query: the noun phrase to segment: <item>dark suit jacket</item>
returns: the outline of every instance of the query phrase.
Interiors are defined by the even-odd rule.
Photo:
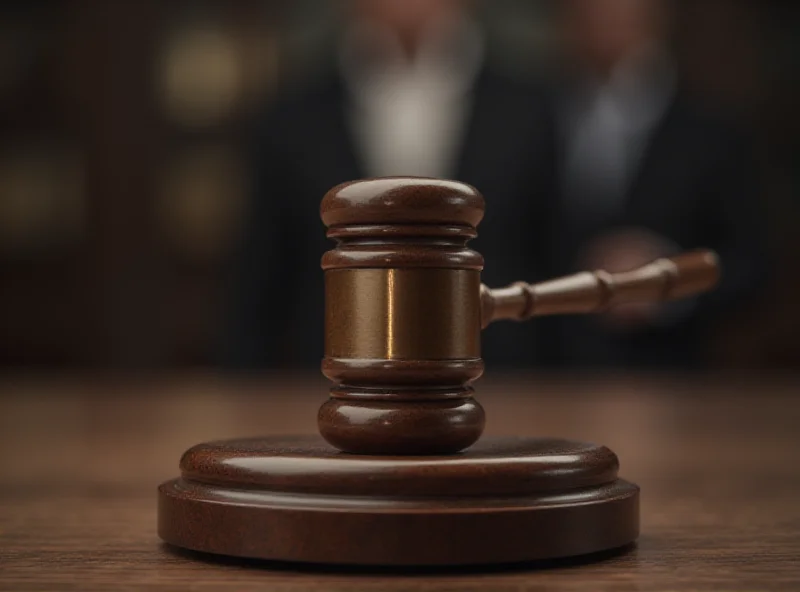
[[[256,179],[235,271],[225,356],[229,365],[240,368],[318,366],[323,354],[323,275],[319,257],[332,246],[319,219],[319,204],[325,192],[338,183],[364,177],[345,118],[348,103],[347,90],[333,67],[328,75],[276,102],[258,122],[251,152]],[[488,211],[471,246],[485,256],[486,266],[483,278],[488,285],[506,284],[519,279],[537,280],[540,276],[536,253],[541,250],[545,217],[540,212],[552,195],[552,120],[546,112],[544,94],[485,65],[475,82],[472,107],[455,177],[478,188],[485,196]],[[484,356],[489,364],[530,367],[535,361],[535,337],[530,326],[510,322],[484,331]]]
[[[556,207],[551,228],[549,273],[559,275],[573,271],[578,252],[594,238],[618,227],[644,227],[672,241],[685,250],[703,247],[715,249],[720,255],[723,279],[716,290],[693,303],[694,308],[674,322],[623,335],[608,331],[596,317],[546,319],[539,328],[549,336],[548,362],[560,365],[598,366],[701,367],[709,330],[751,295],[759,284],[764,272],[764,216],[760,213],[757,167],[751,143],[730,125],[715,115],[706,112],[680,93],[674,100],[652,135],[626,199],[623,215],[587,224],[570,219],[561,207]]]

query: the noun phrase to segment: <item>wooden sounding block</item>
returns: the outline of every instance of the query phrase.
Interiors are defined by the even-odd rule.
[[[638,538],[638,487],[617,477],[618,457],[607,447],[555,439],[480,439],[486,417],[471,385],[484,371],[480,350],[480,329],[498,319],[524,320],[541,315],[596,312],[624,302],[668,300],[701,293],[717,283],[717,258],[709,251],[693,252],[624,273],[587,272],[531,286],[521,282],[494,291],[481,284],[482,256],[467,247],[484,213],[484,199],[473,187],[457,182],[415,178],[383,178],[345,183],[331,190],[322,201],[321,216],[337,246],[322,257],[326,294],[325,353],[321,371],[335,383],[317,418],[321,436],[271,437],[204,443],[187,451],[180,461],[181,477],[159,486],[159,535],[170,544],[198,551],[271,560],[368,565],[451,565],[505,563],[580,555],[624,546]]]

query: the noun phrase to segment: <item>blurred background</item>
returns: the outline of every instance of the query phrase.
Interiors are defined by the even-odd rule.
[[[118,0],[8,0],[0,8],[0,364],[3,369],[150,369],[259,365],[260,348],[238,360],[230,341],[247,340],[232,329],[240,266],[249,210],[254,201],[290,200],[292,196],[258,193],[260,167],[268,169],[274,161],[252,147],[255,128],[272,138],[295,135],[291,126],[269,136],[275,113],[292,113],[295,80],[306,79],[305,89],[323,79],[332,47],[340,48],[340,34],[365,15],[353,16],[357,2],[314,0]],[[778,0],[687,0],[669,3],[669,27],[657,33],[680,74],[680,87],[696,108],[730,122],[731,138],[746,138],[757,182],[742,200],[750,200],[725,241],[747,253],[759,250],[744,297],[703,334],[704,361],[715,368],[788,369],[800,366],[800,153],[798,144],[800,92],[800,16],[797,3]],[[559,198],[559,155],[584,144],[603,154],[603,145],[577,139],[560,150],[560,102],[565,44],[587,49],[568,35],[625,26],[625,16],[603,23],[610,12],[545,0],[497,0],[464,3],[498,72],[531,88],[545,122],[551,109],[553,128],[531,124],[532,143],[554,137],[552,153],[529,151],[543,175],[530,190],[546,213]],[[689,116],[682,124],[689,131],[665,156],[668,164],[712,138],[697,159],[732,145],[720,127]],[[651,237],[647,245],[695,246],[724,225],[726,205],[710,201],[699,231],[688,238],[636,223]],[[581,243],[556,246],[555,242],[530,252],[531,264],[526,280],[569,271],[573,263],[543,262],[548,250],[583,252]],[[324,230],[316,215],[321,193],[314,193],[302,222],[324,245]],[[752,187],[727,177],[742,166],[715,169],[719,187]],[[669,186],[676,176],[694,178],[694,168],[678,174],[662,168],[652,187]],[[524,220],[528,208],[509,193],[507,214]],[[532,354],[529,358],[509,360],[509,365],[528,368],[551,363]],[[264,249],[292,251],[291,232]],[[276,270],[267,282],[275,287],[295,281]],[[653,108],[654,127],[669,107]],[[359,170],[388,171],[385,161]],[[696,213],[690,195],[682,218]],[[283,365],[262,353],[263,367]],[[309,344],[309,357],[318,360],[322,351]],[[279,328],[266,328],[270,338],[283,338]],[[575,261],[597,262],[596,251]],[[556,213],[544,227],[559,229]],[[635,107],[623,110],[623,128]],[[485,175],[491,179],[504,174],[500,168]],[[492,208],[491,191],[479,185]],[[599,67],[599,80],[614,68]],[[586,122],[592,118],[579,115],[569,121]],[[287,332],[296,318],[287,313]],[[576,131],[567,138],[590,138]]]

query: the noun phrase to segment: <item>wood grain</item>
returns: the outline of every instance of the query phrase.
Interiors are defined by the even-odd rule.
[[[551,435],[602,442],[618,452],[624,473],[642,486],[642,535],[636,548],[598,562],[561,562],[484,570],[398,572],[304,568],[293,565],[211,560],[170,551],[156,538],[155,486],[174,474],[180,453],[197,441],[260,434],[314,433],[316,408],[328,393],[323,380],[276,378],[250,382],[227,382],[207,375],[166,380],[7,380],[0,385],[0,590],[190,589],[202,590],[797,590],[800,586],[800,474],[796,465],[800,442],[800,383],[793,381],[654,380],[637,377],[566,382],[544,377],[489,378],[477,392],[487,411],[487,435]]]
[[[516,282],[506,287],[493,290],[481,285],[482,327],[501,319],[526,320],[540,316],[600,312],[621,304],[636,302],[658,302],[674,300],[703,293],[713,288],[718,281],[720,273],[717,254],[709,250],[697,250],[683,253],[671,258],[661,258],[639,268],[619,273],[612,273],[602,270],[584,272],[531,285],[524,282]]]
[[[329,444],[342,451],[365,455],[455,454],[475,443],[484,431],[484,411],[473,399],[469,382],[480,376],[483,366],[480,348],[480,274],[484,261],[481,255],[467,246],[484,214],[485,202],[478,190],[464,183],[425,178],[391,177],[345,182],[329,190],[321,202],[320,215],[335,246],[323,255],[321,262],[325,277],[325,354],[321,371],[335,383],[331,398],[318,412],[318,431]]]
[[[244,558],[332,565],[416,567],[471,566],[557,559],[602,552],[630,545],[639,535],[639,488],[616,474],[619,462],[614,452],[600,445],[550,438],[486,437],[458,455],[372,456],[339,452],[318,436],[282,435],[199,443],[181,456],[179,476],[158,486],[158,534],[163,541],[184,549]]]

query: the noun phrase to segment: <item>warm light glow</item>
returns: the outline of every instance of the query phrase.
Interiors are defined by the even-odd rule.
[[[170,118],[185,125],[198,126],[218,123],[232,112],[241,97],[243,88],[242,55],[236,40],[230,33],[215,26],[203,25],[176,32],[169,39],[160,60],[159,76],[161,99]]]
[[[387,274],[387,357],[394,360],[395,354],[394,342],[395,338],[395,302],[394,302],[396,278],[396,270],[390,269]]]

